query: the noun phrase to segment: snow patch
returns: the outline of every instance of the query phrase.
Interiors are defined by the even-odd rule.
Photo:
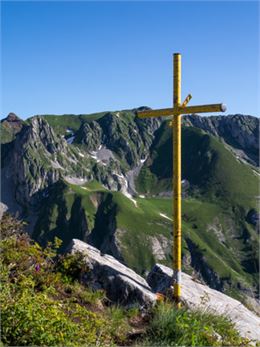
[[[119,112],[117,112],[116,111],[115,116],[119,118],[120,116]]]
[[[137,205],[137,202],[128,191],[128,182],[126,178],[121,174],[119,174],[115,172],[113,173],[120,178],[123,182],[121,190],[122,194],[132,201],[134,203],[135,207],[139,207]]]
[[[65,176],[64,179],[70,184],[79,185],[83,185],[81,184],[87,183],[87,180],[83,178],[81,178],[70,176]]]
[[[140,160],[140,163],[141,165],[147,160],[148,156],[148,154],[145,158]]]
[[[139,195],[140,198],[145,198],[145,196],[143,195]]]
[[[122,192],[123,194],[124,195],[134,203],[135,207],[138,207],[137,202],[135,199],[133,199],[132,195],[127,192]]]
[[[98,162],[96,163],[100,162],[100,161],[97,156],[97,152],[95,151],[94,151],[90,152],[91,159],[92,158]]]
[[[83,155],[80,151],[78,154],[82,157],[85,157],[84,154]]]
[[[160,216],[171,221],[173,220],[166,215],[162,213],[159,213]]]

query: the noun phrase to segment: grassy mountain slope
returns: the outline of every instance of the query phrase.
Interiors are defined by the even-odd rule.
[[[116,237],[120,255],[125,263],[142,274],[158,260],[152,244],[157,240],[164,241],[163,257],[160,257],[160,262],[171,266],[172,222],[164,216],[172,218],[172,200],[156,197],[144,199],[140,197],[136,199],[137,206],[120,192],[111,192],[94,182],[81,186],[69,185],[60,181],[46,201],[35,230],[33,237],[42,242],[52,239],[56,236],[62,238],[65,245],[73,238],[88,240],[89,235],[92,235],[91,240],[94,245],[102,249],[104,239],[108,245],[110,239]],[[257,280],[257,263],[256,254],[252,254],[251,259],[245,248],[251,246],[253,236],[245,244],[244,239],[236,234],[237,226],[233,213],[226,210],[215,203],[197,199],[188,198],[183,201],[183,260],[185,272],[192,273],[194,268],[207,283],[230,294],[237,295],[240,289],[247,290],[256,286]]]
[[[236,157],[216,138],[198,129],[190,127],[182,127],[182,177],[185,181],[183,185],[184,190],[183,213],[183,227],[186,246],[190,250],[192,267],[196,269],[200,268],[201,275],[218,288],[222,287],[224,282],[239,282],[237,287],[245,285],[238,280],[242,273],[248,283],[257,282],[258,261],[257,234],[255,226],[249,223],[247,217],[251,211],[256,211],[258,186],[258,179],[253,169]],[[165,122],[157,132],[155,140],[151,149],[151,153],[137,178],[136,185],[140,193],[149,195],[172,190],[172,131]],[[217,278],[212,274],[212,279],[209,279],[207,266],[221,277]],[[205,262],[205,269],[200,265]]]
[[[41,117],[45,118],[55,131],[56,133],[61,135],[68,136],[68,134],[67,130],[69,130],[75,132],[79,129],[82,124],[83,123],[87,121],[96,120],[105,115],[106,112],[100,112],[100,113],[76,115],[64,114],[66,115],[44,115]]]
[[[183,127],[182,132],[182,179],[187,179],[192,187],[191,193],[200,195],[210,200],[218,199],[223,203],[227,201],[242,206],[246,209],[256,207],[256,202],[258,187],[258,181],[257,176],[252,169],[237,158],[216,138],[203,132],[202,130],[190,127]],[[172,190],[172,131],[165,122],[157,131],[155,140],[151,148],[151,152],[150,156],[143,167],[137,180],[137,186],[140,193],[157,193],[164,190]]]

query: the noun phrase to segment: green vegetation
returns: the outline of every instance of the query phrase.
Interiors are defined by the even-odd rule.
[[[14,135],[12,131],[1,123],[0,126],[0,133],[1,143],[3,144],[8,143],[14,140]]]
[[[6,119],[1,120],[0,125],[0,140],[1,144],[6,144],[12,142],[15,138],[17,133],[21,132],[22,126],[26,123],[17,117],[17,121],[10,124]]]
[[[259,267],[259,257],[257,249],[257,233],[254,226],[247,222],[247,216],[250,210],[256,209],[257,201],[258,179],[250,166],[242,162],[236,157],[216,138],[198,129],[191,127],[182,127],[182,178],[189,183],[183,185],[183,234],[184,238],[183,247],[184,256],[191,254],[191,267],[185,265],[185,270],[191,272],[194,268],[201,273],[206,282],[234,296],[234,292],[238,293],[240,288],[257,291],[258,281],[257,275]],[[150,195],[172,190],[172,133],[165,121],[157,132],[152,146],[150,155],[142,169],[136,181],[136,187],[140,193]],[[211,281],[206,272],[211,272]],[[218,278],[214,277],[215,273]]]
[[[90,114],[74,115],[67,114],[63,115],[44,115],[41,117],[45,118],[48,122],[53,128],[57,134],[66,136],[70,136],[69,132],[66,131],[69,130],[74,133],[78,130],[83,123],[86,122],[93,120],[96,120],[103,116],[107,112],[101,112],[99,113]]]
[[[205,199],[215,202],[216,200],[223,206],[239,206],[244,209],[244,214],[251,208],[256,208],[256,196],[258,188],[258,180],[250,166],[246,165],[240,161],[216,138],[203,132],[202,130],[191,127],[183,127],[182,132],[182,178],[188,180],[193,189],[188,192],[192,196],[201,196]],[[140,193],[157,193],[164,190],[172,190],[172,134],[165,121],[157,132],[151,151],[150,157],[141,171],[136,183]]]
[[[156,261],[153,251],[153,240],[162,239],[168,244],[164,248],[165,258],[159,261],[166,265],[171,265],[172,259],[171,245],[172,217],[172,200],[158,197],[135,198],[137,206],[121,193],[108,191],[99,182],[93,181],[82,186],[67,184],[63,182],[57,183],[50,192],[42,209],[33,236],[37,240],[46,245],[48,241],[58,237],[62,239],[65,247],[73,237],[85,240],[87,235],[91,233],[94,246],[100,248],[113,233],[120,244],[120,251],[126,264],[141,274],[152,268]],[[187,273],[192,273],[194,268],[212,285],[241,300],[242,296],[240,289],[249,290],[256,290],[257,282],[257,254],[252,252],[251,258],[245,248],[243,235],[239,234],[241,227],[241,221],[234,218],[234,212],[224,208],[220,204],[196,198],[185,198],[183,202],[183,238],[182,249],[184,269]],[[251,229],[252,236],[247,242],[248,246],[256,247],[257,234]],[[245,262],[251,266],[251,272],[245,267]],[[189,259],[191,253],[190,262],[184,260]],[[168,219],[160,215],[165,215]]]
[[[185,308],[179,309],[174,309],[171,303],[165,303],[155,308],[154,316],[147,331],[147,339],[140,345],[153,346],[245,346],[250,344],[249,341],[241,338],[235,329],[233,324],[224,317],[214,315],[206,312],[192,311]]]
[[[172,346],[196,346],[200,345],[223,346],[249,346],[249,341],[240,338],[233,325],[225,318],[206,313],[190,311],[184,308],[179,311],[169,302],[159,304],[153,309],[144,315],[140,313],[138,307],[127,309],[109,304],[103,291],[93,291],[85,285],[81,284],[82,275],[88,270],[81,254],[56,255],[61,245],[61,241],[57,238],[45,248],[41,248],[38,243],[34,242],[23,232],[24,224],[5,214],[1,221],[2,239],[0,243],[1,247],[1,289],[0,294],[1,316],[1,343],[5,346],[15,345],[26,346],[34,345],[41,346],[103,346],[130,345],[145,346],[149,345]]]
[[[53,243],[42,249],[38,244],[34,242],[24,233],[22,224],[6,214],[1,222],[2,235],[1,246],[1,292],[0,296],[1,308],[1,337],[4,345],[13,346],[17,345],[24,346],[32,345],[43,346],[86,346],[95,345],[99,346],[112,345],[116,342],[123,344],[126,338],[126,331],[129,330],[128,315],[124,313],[123,309],[112,309],[105,306],[105,294],[101,291],[94,292],[80,284],[81,273],[88,271],[80,254],[57,256],[57,251],[61,243],[57,238]]]

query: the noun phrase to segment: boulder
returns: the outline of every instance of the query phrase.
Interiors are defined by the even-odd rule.
[[[156,296],[152,291],[146,280],[111,256],[106,254],[102,254],[98,249],[84,242],[77,239],[73,239],[68,247],[68,251],[72,253],[79,252],[85,255],[85,260],[90,270],[85,274],[84,279],[93,289],[105,289],[107,296],[112,302],[127,306],[132,306],[136,304],[146,307],[152,306],[156,301]]]
[[[260,318],[255,314],[249,310],[240,302],[224,294],[198,282],[188,275],[182,272],[182,281],[181,292],[182,300],[188,307],[212,312],[220,315],[224,315],[230,319],[235,325],[241,336],[254,341],[260,341]],[[166,293],[170,288],[172,281],[173,273],[172,269],[160,264],[156,264],[148,276],[147,281],[154,292]]]

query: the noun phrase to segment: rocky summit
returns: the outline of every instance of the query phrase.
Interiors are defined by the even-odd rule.
[[[166,266],[172,264],[172,132],[167,120],[157,119],[139,119],[136,114],[138,109],[84,115],[38,115],[23,121],[12,113],[1,122],[2,159],[1,179],[2,183],[1,210],[12,212],[28,222],[27,228],[32,237],[44,246],[56,236],[63,240],[63,250],[67,248],[73,239],[79,239],[110,255],[143,277],[155,263],[159,262]],[[183,194],[182,219],[183,223],[182,252],[184,270],[209,286],[244,302],[249,307],[255,307],[258,290],[259,255],[257,245],[259,226],[259,215],[257,209],[258,194],[259,119],[251,116],[239,115],[200,117],[196,114],[182,117],[182,188]]]

